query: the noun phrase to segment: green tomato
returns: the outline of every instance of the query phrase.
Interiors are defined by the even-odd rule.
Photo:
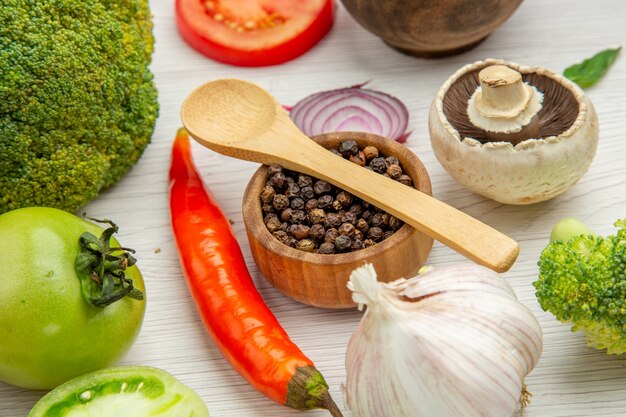
[[[145,301],[126,297],[103,308],[94,307],[84,298],[80,280],[75,269],[75,263],[79,250],[79,238],[86,230],[99,238],[103,229],[72,214],[52,208],[34,207],[16,210],[0,215],[0,319],[0,380],[17,386],[34,389],[50,389],[76,376],[108,366],[119,360],[129,349],[139,332],[145,311]],[[136,288],[145,293],[142,276],[134,265],[124,271]],[[120,246],[113,238],[112,245]]]
[[[132,417],[172,416],[181,417],[209,417],[207,407],[199,396],[191,389],[163,370],[149,367],[119,367],[96,371],[72,380],[56,388],[41,399],[30,412],[28,417]]]

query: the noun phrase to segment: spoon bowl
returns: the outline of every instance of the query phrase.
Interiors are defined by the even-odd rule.
[[[181,110],[181,115],[183,123],[191,136],[205,146],[230,156],[241,158],[236,149],[252,151],[258,150],[258,140],[253,140],[258,136],[266,134],[277,118],[276,112],[279,105],[273,97],[256,85],[235,79],[224,79],[203,85],[197,89],[187,98]],[[245,96],[245,100],[240,99]]]
[[[182,105],[181,114],[183,124],[193,138],[203,145],[225,155],[269,165],[275,164],[325,180],[373,204],[480,264],[499,272],[507,271],[517,259],[519,247],[516,241],[468,215],[417,190],[405,186],[391,179],[365,169],[326,150],[303,134],[293,123],[286,112],[270,94],[252,83],[233,79],[223,79],[210,82],[193,91]]]

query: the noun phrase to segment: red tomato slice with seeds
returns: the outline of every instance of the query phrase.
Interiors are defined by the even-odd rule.
[[[295,58],[312,48],[330,29],[333,23],[335,9],[334,0],[176,0],[176,14],[178,29],[184,40],[195,49],[205,55],[220,62],[242,66],[263,66],[279,64]]]

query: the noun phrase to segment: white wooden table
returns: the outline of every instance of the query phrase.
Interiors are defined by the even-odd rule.
[[[582,334],[576,334],[539,308],[532,284],[537,275],[537,260],[553,224],[562,217],[577,216],[601,234],[613,233],[612,221],[626,216],[626,58],[624,51],[606,78],[588,92],[600,116],[601,138],[595,162],[580,182],[563,195],[551,201],[524,207],[500,205],[461,188],[442,168],[433,155],[428,138],[427,119],[429,105],[440,84],[461,65],[488,57],[501,58],[524,64],[545,66],[558,72],[604,48],[626,44],[626,4],[623,0],[561,1],[526,0],[516,13],[478,48],[462,55],[439,60],[419,60],[397,53],[354,22],[340,5],[333,30],[318,46],[300,58],[280,66],[265,68],[239,68],[218,64],[192,51],[177,34],[173,14],[173,0],[152,0],[157,45],[152,68],[156,75],[161,109],[153,141],[135,168],[125,178],[86,207],[89,216],[113,218],[121,228],[120,241],[138,250],[139,264],[147,283],[148,308],[141,334],[122,364],[150,365],[165,369],[196,390],[206,402],[213,417],[264,417],[297,416],[299,412],[277,405],[252,389],[226,362],[205,333],[182,277],[170,230],[167,200],[167,175],[171,143],[179,124],[179,106],[188,93],[197,85],[217,77],[237,77],[254,81],[270,91],[284,104],[292,104],[309,93],[370,81],[370,86],[400,97],[409,108],[413,133],[407,144],[422,160],[429,171],[435,196],[512,236],[522,244],[520,258],[506,276],[520,298],[538,317],[545,333],[545,349],[539,364],[526,381],[534,396],[527,417],[626,416],[626,356],[610,356],[586,347]],[[344,357],[347,341],[362,316],[359,312],[322,310],[296,303],[269,286],[257,271],[248,248],[241,215],[241,200],[245,184],[257,165],[219,155],[194,144],[194,157],[203,177],[228,216],[235,222],[233,226],[260,292],[289,334],[324,374],[346,416],[352,415],[343,405],[339,386],[345,380]],[[23,417],[44,393],[23,390],[0,383],[0,417]],[[449,249],[436,242],[428,263],[441,265],[464,260]],[[311,411],[309,416],[326,416],[326,411]]]

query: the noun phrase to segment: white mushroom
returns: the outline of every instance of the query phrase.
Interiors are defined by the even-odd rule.
[[[529,204],[550,199],[564,192],[586,172],[595,154],[599,135],[597,115],[591,102],[579,87],[561,76],[541,67],[528,67],[489,58],[463,67],[448,79],[439,90],[431,106],[429,121],[431,141],[436,157],[444,167],[460,184],[473,191],[500,202],[510,204]]]

